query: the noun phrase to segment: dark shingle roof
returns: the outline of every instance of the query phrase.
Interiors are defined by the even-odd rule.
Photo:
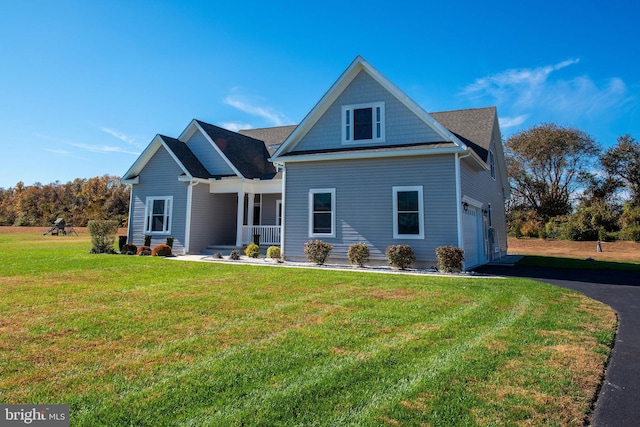
[[[187,170],[189,174],[196,178],[209,178],[212,176],[186,144],[176,139],[162,135],[159,135],[168,147]]]
[[[433,118],[444,126],[471,148],[486,162],[492,136],[496,114],[496,107],[480,108],[450,111],[429,113]]]
[[[252,179],[256,178],[269,179],[275,175],[276,171],[272,163],[268,161],[270,156],[263,141],[218,127],[207,123],[196,120],[199,125],[241,174],[246,178]]]
[[[282,126],[270,128],[264,128],[240,130],[237,133],[263,141],[269,152],[269,154],[273,154],[277,149],[295,129],[298,125],[291,125],[287,126]]]

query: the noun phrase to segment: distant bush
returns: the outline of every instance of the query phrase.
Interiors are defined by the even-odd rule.
[[[276,259],[280,259],[281,257],[281,250],[279,246],[270,246],[267,250],[266,257],[269,258]]]
[[[152,249],[148,246],[139,246],[137,250],[136,255],[145,256],[150,256],[152,252]]]
[[[154,247],[151,253],[151,256],[164,256],[164,257],[173,255],[172,254],[172,249],[169,245],[163,244],[161,244]]]
[[[92,220],[94,221],[89,221],[87,229],[91,237],[92,245],[91,253],[115,253],[114,244],[118,226],[118,221],[100,220]]]
[[[250,243],[245,250],[245,255],[251,258],[258,258],[260,254],[260,249],[258,245],[254,243]]]
[[[366,263],[370,260],[370,251],[367,245],[363,243],[357,243],[350,245],[347,254],[350,264],[354,264],[360,267],[364,267]]]
[[[463,267],[464,255],[464,250],[454,246],[443,246],[436,248],[436,254],[439,270],[446,273],[451,273],[457,271],[461,271]]]
[[[333,245],[319,240],[311,241],[305,243],[304,248],[304,253],[309,261],[320,265],[324,264],[329,254],[333,248]]]
[[[135,255],[137,252],[137,246],[133,244],[124,244],[122,248],[121,253],[127,255]]]
[[[387,247],[385,253],[387,257],[389,264],[401,270],[403,270],[410,266],[416,259],[414,253],[412,249],[409,245],[392,245]]]
[[[232,260],[240,260],[241,258],[240,251],[238,250],[234,250],[230,252],[229,259]]]

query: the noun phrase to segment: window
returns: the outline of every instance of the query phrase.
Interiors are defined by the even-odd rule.
[[[167,196],[165,197],[149,197],[146,199],[145,228],[145,232],[151,234],[170,234],[171,226],[172,196]]]
[[[311,189],[309,193],[309,237],[335,237],[335,189]]]
[[[342,127],[343,131],[342,140],[342,144],[353,144],[359,142],[384,142],[385,138],[385,117],[384,102],[379,103],[351,105],[342,107]]]
[[[393,226],[394,238],[420,239],[424,238],[424,217],[423,190],[421,186],[414,186],[412,187],[393,187]]]
[[[495,163],[495,159],[494,155],[492,151],[489,151],[488,154],[488,162],[489,164],[491,177],[494,179],[496,178]]]

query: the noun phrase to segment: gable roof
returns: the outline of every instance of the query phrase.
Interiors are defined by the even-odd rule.
[[[496,115],[496,107],[487,107],[485,108],[479,108],[429,113],[432,117],[444,126],[478,154],[483,161],[487,161]]]
[[[442,143],[452,143],[454,150],[462,152],[467,151],[467,146],[458,138],[433,118],[421,107],[410,98],[394,84],[375,69],[362,56],[357,56],[349,66],[292,133],[272,156],[272,161],[277,161],[282,157],[293,150],[306,134],[318,121],[356,77],[361,72],[365,72],[440,136]]]
[[[137,178],[146,165],[153,157],[160,148],[163,147],[180,168],[187,179],[200,178],[206,179],[211,177],[208,171],[197,158],[187,145],[173,138],[158,134],[145,149],[134,163],[123,176],[122,181],[126,183],[137,183]]]
[[[228,160],[241,175],[242,177],[250,179],[258,178],[267,179],[271,178],[275,175],[276,170],[272,163],[269,162],[269,154],[263,141],[206,123],[198,120],[194,120],[205,133],[212,143]]]
[[[206,179],[212,177],[206,168],[190,149],[187,145],[176,139],[167,136],[159,135],[165,144],[165,147],[169,150],[182,166],[183,170],[192,178],[201,178]]]
[[[263,141],[270,155],[274,153],[280,146],[290,135],[298,125],[290,125],[288,126],[282,126],[267,128],[263,128],[239,130],[238,133],[256,139]]]

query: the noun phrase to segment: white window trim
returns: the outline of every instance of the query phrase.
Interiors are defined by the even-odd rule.
[[[171,233],[173,217],[173,196],[148,196],[145,200],[145,215],[144,219],[145,223],[145,234],[156,235],[170,235]],[[165,201],[165,207],[163,215],[164,217],[163,224],[166,224],[166,229],[162,231],[151,231],[152,224],[151,226],[150,216],[152,212],[152,206],[154,201],[161,200]],[[168,213],[169,219],[167,223],[166,219]]]
[[[385,128],[385,102],[377,102],[375,103],[368,103],[348,105],[342,106],[341,111],[341,139],[343,145],[352,145],[385,142],[386,137]],[[372,133],[373,139],[364,139],[354,140],[354,119],[353,111],[356,109],[361,109],[364,108],[372,108]],[[380,110],[380,121],[375,120],[378,107]],[[377,136],[377,124],[380,123],[380,137]]]
[[[424,239],[425,230],[424,225],[424,211],[423,186],[392,186],[393,222],[393,239]],[[418,191],[418,206],[419,228],[419,234],[399,234],[398,229],[398,203],[397,196],[398,192],[405,192],[408,191]]]
[[[322,188],[320,189],[309,189],[309,227],[308,231],[309,237],[325,237],[336,238],[336,192],[335,188]],[[322,193],[331,193],[331,233],[313,233],[313,218],[314,210],[313,195]]]

